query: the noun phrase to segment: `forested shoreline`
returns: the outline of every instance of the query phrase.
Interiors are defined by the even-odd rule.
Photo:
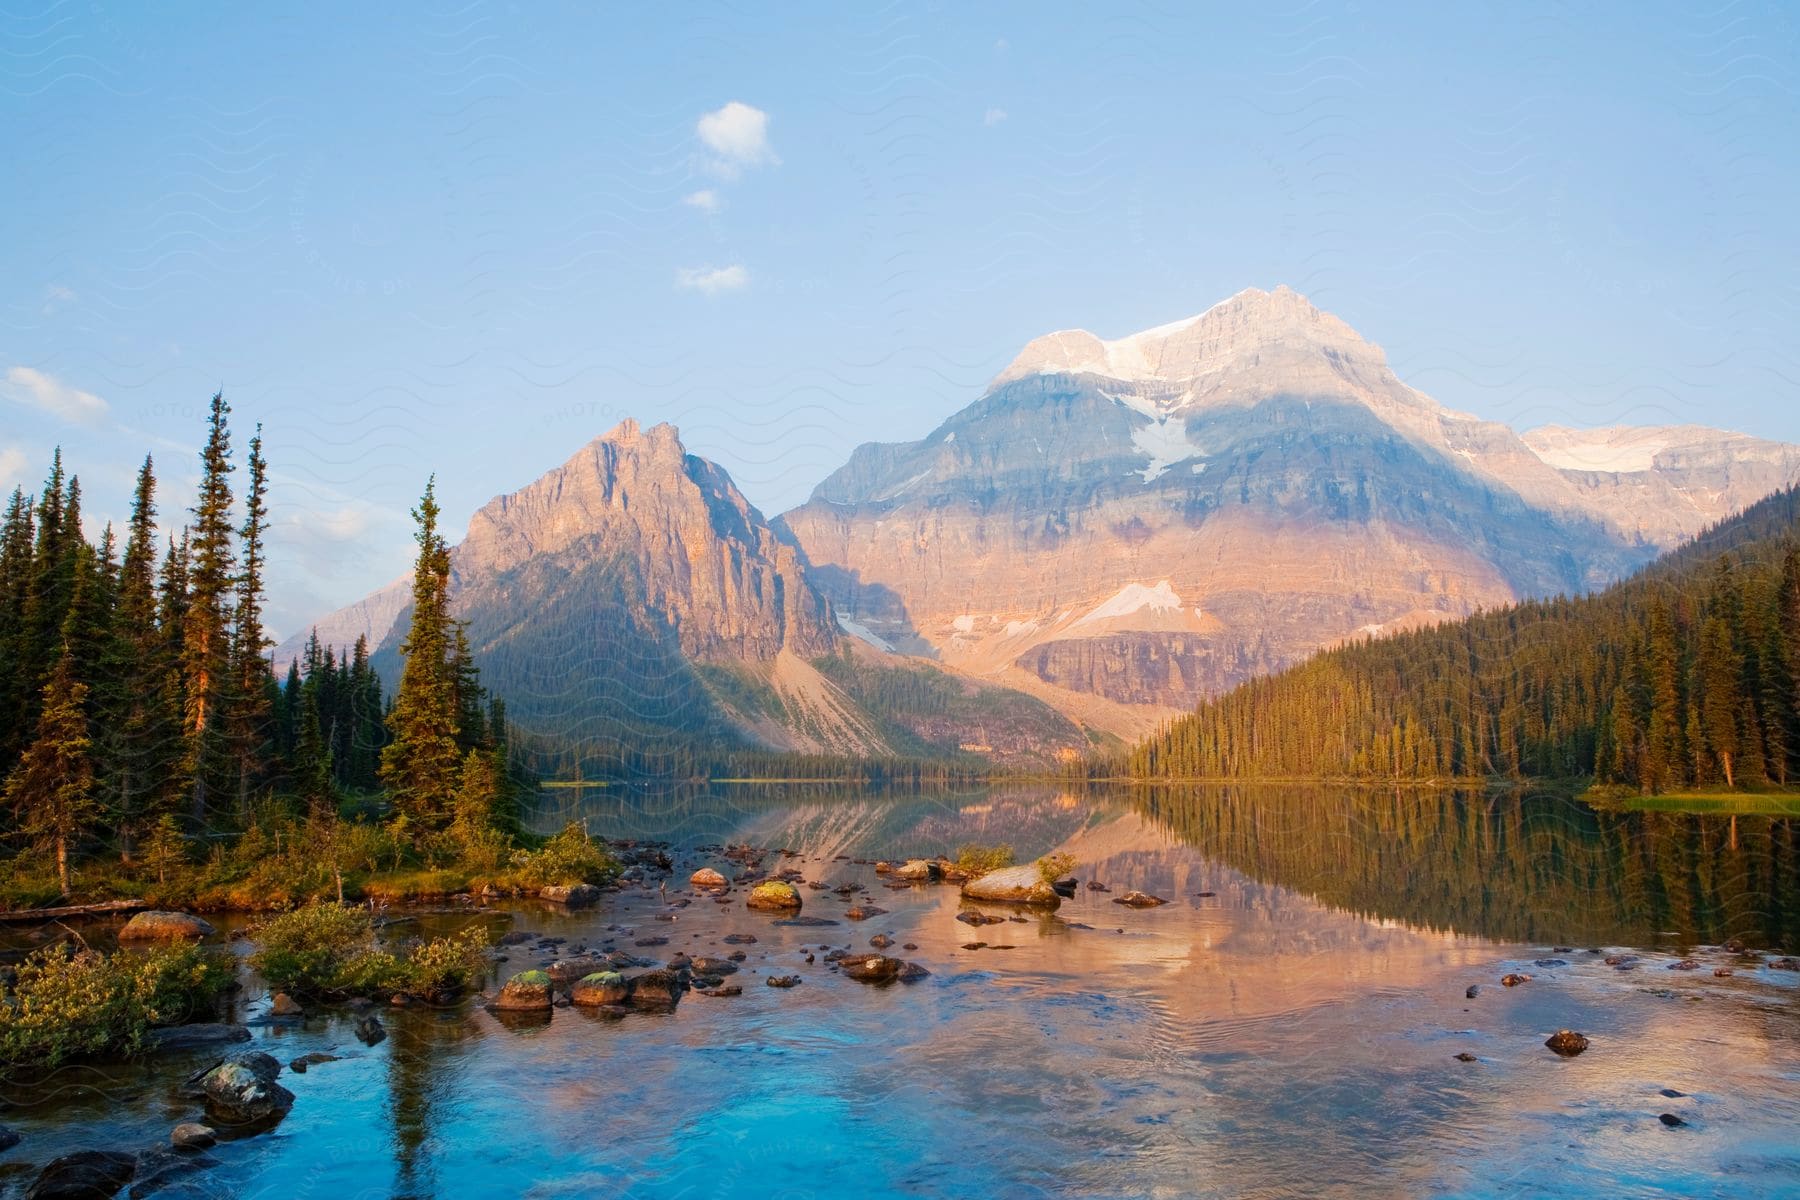
[[[341,655],[313,640],[280,680],[272,669],[264,623],[268,482],[260,425],[248,443],[244,488],[235,494],[230,405],[215,393],[207,420],[197,498],[178,526],[160,526],[155,462],[144,458],[122,544],[110,523],[91,541],[82,521],[80,480],[57,449],[37,497],[15,488],[0,529],[0,771],[8,858],[0,869],[0,903],[10,907],[138,895],[210,907],[276,907],[397,877],[428,892],[454,891],[483,880],[514,887],[540,880],[549,860],[531,851],[519,823],[520,805],[536,784],[513,748],[504,704],[483,687],[464,632],[447,609],[449,559],[430,482],[415,513],[419,549],[401,679],[390,706],[363,639]],[[562,844],[570,883],[607,874],[605,855]]]
[[[1525,602],[1454,623],[1328,650],[1280,674],[1252,681],[1174,721],[1123,757],[1094,764],[1092,772],[1142,779],[1257,778],[1401,780],[1590,779],[1602,785],[1651,793],[1709,787],[1785,786],[1800,778],[1800,489],[1787,489],[1720,524],[1635,576],[1593,596]]]

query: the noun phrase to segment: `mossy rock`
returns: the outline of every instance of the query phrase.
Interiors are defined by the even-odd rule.
[[[802,896],[792,884],[779,880],[768,880],[758,884],[752,889],[746,902],[749,908],[769,911],[796,912],[802,908]]]
[[[605,971],[588,974],[572,985],[570,996],[572,1003],[583,1006],[598,1006],[623,1004],[629,998],[630,989],[624,977],[616,971]]]
[[[553,1002],[553,985],[550,976],[542,970],[528,970],[512,977],[503,987],[494,1005],[496,1009],[504,1011],[530,1011],[551,1009]]]

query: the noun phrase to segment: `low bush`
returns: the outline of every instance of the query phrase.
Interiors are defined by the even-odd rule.
[[[546,840],[537,851],[514,851],[508,872],[509,882],[515,886],[527,889],[582,883],[601,885],[616,879],[620,871],[620,864],[602,845],[590,838],[579,824],[571,821],[563,830]]]
[[[270,919],[252,933],[258,946],[250,961],[272,988],[308,997],[330,998],[405,993],[436,1001],[446,1000],[476,984],[486,974],[486,932],[477,926],[446,937],[414,941],[400,955],[381,947],[374,924],[366,910],[316,903]]]
[[[1047,883],[1053,883],[1070,875],[1079,862],[1073,854],[1065,853],[1055,853],[1039,859],[1037,864],[1041,878]]]
[[[0,1073],[29,1067],[50,1069],[68,1061],[105,1054],[129,1054],[138,1050],[148,1029],[211,1014],[221,992],[230,983],[231,972],[225,956],[195,946],[163,947],[106,954],[62,943],[28,955],[0,1000]]]
[[[977,876],[1014,865],[1014,848],[1005,844],[996,845],[966,844],[958,848],[956,863],[958,870],[970,875]]]

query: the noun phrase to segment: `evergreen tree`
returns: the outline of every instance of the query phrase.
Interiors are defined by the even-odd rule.
[[[65,895],[70,889],[70,860],[73,849],[90,831],[100,812],[94,792],[88,723],[84,711],[88,688],[73,676],[71,657],[66,653],[59,658],[45,687],[35,737],[6,781],[4,796],[24,833],[48,846],[54,852],[59,884]]]
[[[235,531],[231,521],[229,405],[218,392],[211,400],[207,438],[201,452],[202,475],[191,526],[182,657],[184,741],[183,773],[190,789],[190,820],[203,830],[209,823],[209,808],[230,776],[226,736],[231,721],[225,705],[232,692],[228,607],[235,583]]]
[[[26,704],[27,641],[24,620],[26,601],[31,586],[36,516],[22,488],[14,487],[0,532],[0,763],[13,762],[29,730],[20,723]]]
[[[453,628],[448,609],[449,552],[437,526],[439,511],[432,477],[414,514],[418,526],[411,623],[399,650],[403,658],[402,674],[388,722],[392,740],[381,755],[381,780],[389,787],[396,812],[421,834],[444,828],[450,818],[461,762],[457,746],[457,699],[454,672],[449,659]]]
[[[264,652],[270,643],[261,620],[265,593],[263,577],[267,506],[266,462],[262,455],[261,424],[249,442],[247,486],[244,495],[245,514],[239,535],[240,560],[237,578],[232,645],[231,739],[236,765],[239,816],[248,813],[250,792],[265,776],[272,755],[273,681]]]
[[[1728,788],[1735,788],[1734,761],[1739,751],[1739,684],[1741,669],[1726,618],[1714,616],[1705,622],[1702,631],[1697,668],[1699,691],[1700,728],[1704,737],[1707,751],[1718,764]]]
[[[309,818],[316,821],[336,816],[337,801],[332,772],[331,752],[321,727],[318,682],[316,678],[302,683],[300,690],[292,785]]]

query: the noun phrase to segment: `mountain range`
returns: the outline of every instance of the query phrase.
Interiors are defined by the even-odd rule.
[[[1519,599],[1588,591],[1614,581],[1727,515],[1800,478],[1800,447],[1692,426],[1514,430],[1445,408],[1397,378],[1378,347],[1286,287],[1242,292],[1194,317],[1110,341],[1076,329],[1033,339],[975,401],[917,442],[863,445],[800,506],[768,522],[717,465],[685,452],[673,427],[623,423],[532,484],[483,506],[453,553],[453,598],[488,677],[523,725],[599,761],[703,744],[857,756],[960,755],[1038,763],[1141,734],[1208,697],[1334,644],[1438,623]],[[390,671],[409,589],[404,579],[316,623],[321,641],[342,646],[365,634]],[[277,649],[278,666],[299,651],[303,636]]]

